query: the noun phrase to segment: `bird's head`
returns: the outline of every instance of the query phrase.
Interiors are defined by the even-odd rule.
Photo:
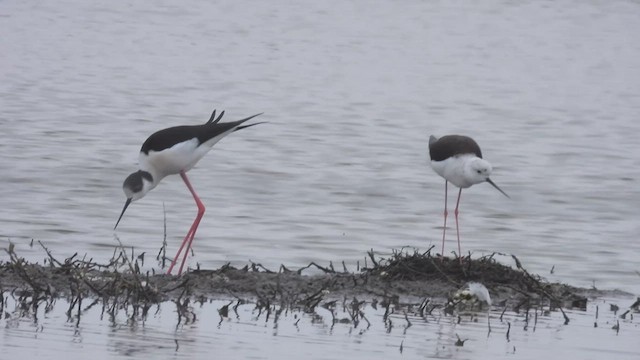
[[[142,170],[138,170],[127,177],[123,184],[123,188],[126,198],[126,202],[119,218],[114,228],[116,228],[130,203],[139,199],[145,196],[147,192],[151,190],[154,186],[153,178],[150,173]]]
[[[487,182],[490,184],[504,195],[509,198],[509,196],[493,182],[490,178],[492,172],[492,168],[491,164],[487,161],[481,158],[474,158],[468,162],[465,168],[466,177],[474,184],[482,183],[483,182]]]
[[[474,184],[485,182],[490,176],[492,172],[492,168],[491,164],[487,161],[481,158],[472,158],[467,164],[465,168],[466,176],[464,176]]]

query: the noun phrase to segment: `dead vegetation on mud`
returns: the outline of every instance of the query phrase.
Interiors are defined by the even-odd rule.
[[[341,301],[350,312],[352,321],[363,320],[362,304],[386,306],[387,313],[391,309],[408,309],[421,314],[430,314],[436,309],[452,312],[456,304],[450,295],[469,281],[483,283],[490,291],[494,306],[515,311],[534,309],[561,310],[563,306],[585,308],[587,300],[578,289],[560,284],[551,284],[525,270],[516,257],[512,256],[516,268],[499,263],[493,255],[477,258],[451,259],[431,255],[431,248],[425,252],[411,251],[396,251],[384,258],[370,251],[365,258],[363,267],[351,273],[343,263],[341,270],[336,270],[333,265],[323,266],[313,263],[298,269],[290,269],[283,265],[278,269],[269,269],[257,263],[251,263],[239,269],[228,264],[216,270],[193,270],[181,276],[172,276],[141,271],[145,257],[119,247],[107,264],[101,264],[76,254],[64,260],[57,260],[46,247],[40,243],[48,258],[44,264],[28,263],[15,252],[12,245],[6,250],[10,260],[0,264],[0,292],[11,294],[26,311],[54,303],[57,298],[65,298],[71,303],[67,314],[79,313],[83,303],[89,302],[91,307],[100,304],[103,312],[113,315],[123,309],[136,316],[145,315],[153,305],[169,301],[176,303],[179,317],[189,318],[193,314],[188,311],[190,302],[203,302],[210,299],[231,299],[230,304],[219,310],[221,317],[227,314],[231,305],[254,303],[259,310],[269,313],[277,308],[312,312],[319,306],[329,309]]]

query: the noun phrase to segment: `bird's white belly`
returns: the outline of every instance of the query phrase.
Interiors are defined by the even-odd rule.
[[[212,147],[204,145],[198,146],[197,138],[192,140],[177,144],[170,148],[165,149],[161,151],[151,151],[147,154],[141,153],[139,161],[141,169],[148,170],[152,173],[162,178],[168,175],[177,174],[181,172],[190,170]]]
[[[467,188],[473,185],[464,175],[464,169],[466,160],[467,160],[465,156],[454,157],[448,158],[442,161],[431,161],[430,163],[433,170],[439,175],[459,188]]]

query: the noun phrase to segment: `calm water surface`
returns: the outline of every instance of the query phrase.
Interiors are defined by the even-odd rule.
[[[569,284],[640,292],[639,255],[640,154],[640,41],[640,4],[634,1],[480,2],[446,1],[346,1],[254,3],[184,1],[124,2],[63,0],[54,2],[0,1],[0,197],[0,242],[15,242],[18,253],[35,262],[45,257],[41,248],[27,246],[32,238],[43,241],[59,258],[78,252],[100,260],[111,257],[115,243],[113,227],[123,205],[122,180],[136,168],[140,145],[149,134],[164,127],[205,122],[213,108],[225,109],[228,121],[261,112],[265,124],[233,134],[221,142],[189,175],[208,209],[197,235],[191,266],[218,267],[227,261],[240,266],[251,260],[270,266],[302,266],[311,261],[356,263],[371,248],[384,253],[403,246],[425,249],[440,242],[444,183],[428,166],[427,142],[429,134],[467,133],[475,138],[494,167],[493,179],[513,198],[509,200],[484,183],[463,192],[461,212],[463,250],[479,255],[499,252],[516,254],[529,270]],[[163,240],[163,202],[166,208],[168,251],[173,254],[195,215],[196,207],[179,177],[170,177],[146,197],[130,207],[116,235],[126,245],[155,255]],[[456,248],[451,236],[446,252]]]
[[[539,314],[536,323],[532,309],[528,323],[524,314],[507,313],[502,316],[499,308],[490,313],[491,332],[488,327],[486,314],[464,315],[460,318],[443,315],[436,310],[431,316],[422,317],[410,314],[397,313],[384,320],[384,308],[373,309],[367,304],[364,309],[369,325],[363,320],[356,326],[346,323],[333,324],[331,312],[319,307],[315,313],[285,312],[276,321],[273,313],[268,319],[251,304],[238,306],[236,314],[229,309],[230,317],[221,320],[217,310],[233,301],[218,301],[202,304],[193,303],[191,309],[198,321],[178,323],[175,303],[165,303],[151,309],[145,321],[122,311],[114,317],[101,313],[101,304],[88,309],[84,303],[79,322],[74,308],[70,318],[64,313],[69,305],[59,300],[51,311],[38,310],[38,319],[19,316],[20,311],[13,311],[13,301],[8,301],[7,315],[0,320],[6,351],[48,358],[53,354],[64,354],[65,360],[85,359],[90,352],[93,359],[209,359],[214,352],[217,358],[234,359],[330,359],[343,358],[366,359],[376,358],[503,359],[539,359],[549,355],[561,359],[637,359],[638,352],[636,339],[640,333],[639,325],[628,317],[622,321],[608,308],[611,303],[628,306],[633,299],[602,299],[590,305],[587,311],[567,311],[571,323],[565,326],[561,313]],[[340,304],[334,313],[337,319],[349,319],[348,315]],[[458,337],[465,342],[463,347],[454,345]],[[595,315],[596,305],[599,309],[597,321]],[[619,332],[611,328],[615,325],[619,326]],[[34,338],[39,346],[33,349]]]

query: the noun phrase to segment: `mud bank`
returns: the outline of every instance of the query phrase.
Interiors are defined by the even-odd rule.
[[[451,312],[458,303],[451,296],[467,282],[479,282],[489,290],[494,306],[515,311],[532,308],[549,311],[560,310],[564,307],[585,308],[589,297],[604,294],[591,289],[581,289],[558,283],[549,283],[539,276],[529,273],[521,264],[517,257],[512,255],[513,265],[496,262],[494,255],[475,258],[452,259],[432,256],[431,252],[397,251],[385,258],[377,256],[373,251],[367,253],[362,267],[350,272],[343,266],[336,270],[332,264],[324,266],[313,263],[298,269],[291,269],[283,265],[278,269],[268,269],[257,263],[251,263],[240,269],[227,265],[215,270],[191,270],[180,276],[173,276],[139,271],[144,258],[120,248],[108,264],[100,264],[75,256],[59,261],[43,246],[48,258],[44,264],[28,263],[11,249],[6,250],[11,260],[0,264],[0,290],[18,298],[27,307],[62,297],[69,299],[73,305],[85,299],[101,301],[107,310],[131,306],[143,309],[162,302],[171,301],[177,304],[218,299],[229,299],[240,304],[252,303],[268,308],[272,305],[311,312],[317,306],[326,306],[337,301],[380,303],[397,307],[418,306],[420,312],[432,312],[435,308]]]

